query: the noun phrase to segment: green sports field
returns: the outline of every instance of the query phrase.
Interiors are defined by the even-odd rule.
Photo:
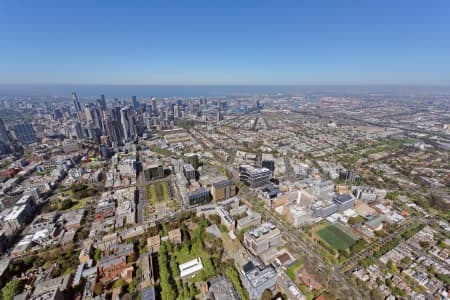
[[[170,191],[168,183],[164,181],[160,181],[160,182],[153,183],[147,186],[147,195],[151,204],[156,206],[156,203],[169,201],[170,197]]]
[[[335,249],[338,250],[342,250],[347,249],[353,245],[356,241],[350,236],[346,233],[337,227],[333,225],[329,225],[316,232],[317,235]]]

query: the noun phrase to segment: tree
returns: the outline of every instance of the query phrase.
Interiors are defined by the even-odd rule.
[[[430,265],[430,266],[427,270],[430,275],[435,276],[436,272],[436,271],[433,265]]]
[[[392,279],[388,278],[385,280],[386,287],[387,286],[390,288],[392,288],[393,284],[392,283]]]
[[[71,199],[66,199],[62,201],[61,208],[62,210],[66,210],[72,207],[73,204]]]
[[[158,227],[154,226],[152,228],[151,226],[148,230],[149,237],[150,236],[154,236],[159,234],[159,230]]]
[[[2,293],[2,299],[5,300],[12,300],[16,295],[20,293],[22,289],[22,285],[20,281],[16,279],[9,281],[3,288],[1,291]]]
[[[130,283],[128,287],[128,291],[130,294],[134,293],[135,289],[136,289],[137,285],[138,284],[136,279],[134,278]]]
[[[428,249],[430,247],[430,243],[427,241],[419,241],[420,246],[425,249]]]
[[[395,265],[391,259],[389,259],[386,265],[389,270],[392,274],[396,274],[398,271],[397,267]]]
[[[98,262],[101,258],[101,255],[102,253],[100,249],[96,249],[94,253],[94,260]]]
[[[132,252],[127,258],[127,263],[132,263],[136,262],[137,258],[135,252]]]
[[[167,265],[167,247],[169,243],[165,242],[161,244],[160,250],[158,254],[158,262],[160,279],[161,293],[161,298],[164,300],[169,300],[176,299],[176,293],[172,286],[171,281],[171,277]]]
[[[125,285],[125,281],[122,279],[118,279],[118,280],[114,282],[113,287],[114,288],[120,287]]]
[[[399,196],[398,192],[394,191],[390,191],[392,192],[387,192],[386,194],[386,198],[392,200],[398,200],[398,196]]]
[[[412,263],[412,259],[408,256],[405,256],[403,259],[402,257],[401,264],[406,267],[410,265]]]
[[[271,300],[272,298],[272,292],[270,290],[266,289],[266,291],[265,289],[260,299],[261,300]]]
[[[101,295],[103,293],[104,287],[102,283],[101,282],[97,282],[96,284],[95,282],[94,288],[93,290],[95,295]]]
[[[231,281],[234,287],[240,295],[241,299],[245,300],[249,298],[247,293],[245,289],[243,287],[240,280],[239,276],[237,272],[233,267],[229,266],[228,265],[225,269],[225,276],[229,278]]]
[[[349,258],[350,257],[350,253],[346,250],[343,249],[339,250],[339,255],[345,258]]]
[[[364,220],[361,216],[357,216],[355,217],[350,217],[348,220],[348,222],[350,225],[354,225],[359,223],[363,223],[364,221]]]
[[[450,285],[450,276],[445,274],[437,274],[436,277],[447,285]]]
[[[35,257],[33,256],[28,256],[24,258],[23,261],[23,262],[27,267],[31,265],[35,259]]]
[[[383,300],[385,298],[383,294],[381,294],[381,292],[376,288],[375,288],[370,291],[370,299],[373,300]]]

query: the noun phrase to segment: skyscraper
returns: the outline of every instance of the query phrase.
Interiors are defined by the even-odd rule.
[[[81,140],[82,138],[83,140],[83,131],[80,123],[77,122],[74,127],[74,129],[77,139]]]
[[[180,105],[176,105],[174,108],[174,116],[177,120],[178,119],[182,117],[182,112],[181,107]]]
[[[96,128],[100,129],[101,131],[103,130],[103,126],[102,117],[100,112],[98,108],[97,107],[93,107],[95,108],[91,109],[91,113],[92,119]]]
[[[133,117],[131,108],[127,107],[125,107],[120,110],[121,121],[124,137],[124,141],[129,141],[135,137],[135,126],[134,117]]]
[[[35,133],[33,126],[31,124],[23,123],[21,124],[17,124],[13,126],[13,131],[15,136],[19,143],[25,144],[25,145],[37,142],[38,140]]]
[[[80,103],[77,96],[76,92],[73,92],[72,95],[73,102],[75,109],[76,112],[81,112],[82,110]]]
[[[106,134],[115,147],[115,146],[122,145],[123,137],[124,137],[123,132],[122,125],[120,119],[120,109],[121,108],[117,107],[111,110],[111,114],[109,114],[105,115],[104,120],[104,128]]]
[[[101,95],[101,100],[100,105],[101,103],[100,107],[102,110],[106,110],[106,100],[104,94]]]
[[[222,121],[223,121],[224,117],[222,111],[218,110],[217,113],[217,121],[218,123]]]
[[[0,121],[0,142],[3,142],[5,144],[9,144],[10,142],[9,138],[8,133],[4,124],[4,122],[1,118]]]
[[[87,106],[84,108],[84,112],[86,120],[88,123],[93,122],[93,119],[92,112],[89,106]]]
[[[137,109],[139,105],[138,100],[137,102],[137,98],[136,96],[132,96],[132,107],[133,105],[134,109]]]
[[[154,114],[158,114],[158,111],[156,98],[152,97],[151,99],[152,103],[152,110]]]

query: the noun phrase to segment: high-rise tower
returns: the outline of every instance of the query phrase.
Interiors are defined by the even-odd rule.
[[[75,109],[76,112],[81,112],[82,110],[79,100],[75,91],[73,93],[72,91],[72,96],[73,102]]]
[[[10,142],[7,130],[2,119],[0,119],[0,142],[3,142],[5,144],[9,144]]]
[[[132,115],[132,111],[130,107],[125,107],[120,110],[120,111],[122,127],[125,141],[129,141],[133,139],[135,136],[135,127],[134,116]]]

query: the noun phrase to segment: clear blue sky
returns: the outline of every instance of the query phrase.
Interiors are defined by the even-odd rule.
[[[74,1],[18,0],[0,0],[0,83],[132,84],[429,84],[450,85],[450,0],[419,1],[409,0],[366,0],[254,1],[208,0],[122,1],[78,0]]]

